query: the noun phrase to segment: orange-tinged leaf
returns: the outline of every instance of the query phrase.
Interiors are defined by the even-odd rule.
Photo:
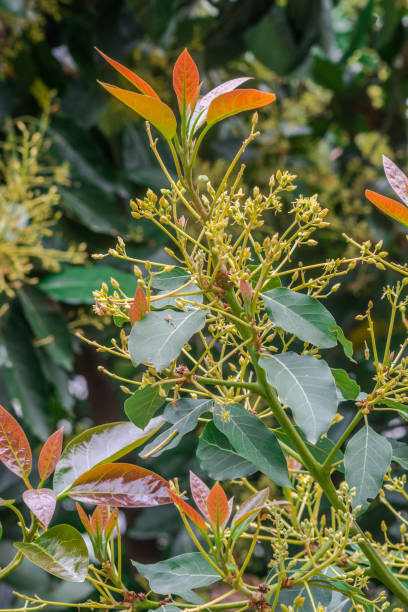
[[[209,517],[212,523],[220,526],[224,524],[228,518],[230,513],[230,509],[227,497],[224,491],[220,485],[217,482],[210,491],[206,504]]]
[[[160,100],[159,96],[151,86],[134,72],[118,62],[114,60],[101,51],[95,47],[96,51],[109,63],[123,76],[140,90],[143,94]]]
[[[147,312],[147,300],[146,295],[142,288],[138,286],[135,292],[133,301],[130,308],[129,313],[130,318],[132,325],[136,322],[141,320]]]
[[[181,108],[187,107],[188,106],[193,107],[198,95],[199,89],[199,74],[198,69],[194,61],[186,49],[185,49],[178,58],[174,66],[173,73],[173,86]]]
[[[76,508],[80,519],[85,529],[89,535],[93,535],[93,529],[90,521],[88,516],[83,509],[81,505],[77,502],[76,503]]]
[[[408,207],[404,206],[404,205],[397,201],[370,190],[366,190],[365,194],[368,200],[383,212],[408,227]]]
[[[93,513],[91,518],[91,522],[93,529],[94,533],[101,534],[103,531],[109,518],[109,510],[108,506],[104,505],[98,505],[95,509]]]
[[[56,503],[56,494],[53,490],[45,488],[40,489],[29,489],[23,492],[22,498],[27,506],[47,529],[55,511]]]
[[[207,123],[211,124],[244,111],[256,109],[276,101],[276,94],[264,92],[254,89],[237,89],[232,91],[222,94],[213,100],[209,107],[207,115]]]
[[[176,118],[170,107],[161,101],[155,98],[116,87],[112,85],[98,81],[100,85],[115,97],[128,106],[137,113],[152,124],[168,141],[175,135],[177,126]]]
[[[114,508],[111,512],[110,516],[106,524],[105,529],[105,538],[108,539],[112,533],[115,527],[116,523],[117,519],[118,521],[119,512],[118,508]]]
[[[62,452],[63,428],[60,428],[50,436],[43,446],[38,461],[38,468],[40,477],[43,481],[52,474],[58,462]]]
[[[204,521],[200,514],[190,505],[186,502],[179,496],[170,490],[167,491],[174,502],[193,522],[202,532],[206,532],[206,526]]]
[[[190,470],[190,489],[195,503],[197,507],[203,515],[204,517],[209,518],[206,504],[210,489],[195,473]]]
[[[29,476],[32,466],[32,455],[30,446],[24,431],[14,417],[0,405],[0,461],[11,471],[21,478],[25,479]]]

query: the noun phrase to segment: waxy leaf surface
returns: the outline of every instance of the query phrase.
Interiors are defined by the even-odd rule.
[[[383,165],[386,176],[388,181],[390,185],[394,191],[401,199],[408,207],[408,194],[407,190],[408,186],[408,178],[402,170],[390,159],[387,156],[383,155]]]
[[[129,310],[129,315],[131,323],[133,324],[143,318],[147,312],[147,300],[146,295],[142,288],[138,286],[135,292],[133,301]]]
[[[158,475],[151,471],[141,467],[126,463],[111,463],[97,466],[88,471],[77,479],[73,484],[69,492],[70,497],[83,503],[108,505],[118,507],[151,507],[171,503],[170,497],[168,493],[168,483]]]
[[[397,201],[370,190],[366,190],[365,194],[368,200],[383,212],[393,218],[397,221],[407,226],[408,226],[408,207],[404,206],[404,205]]]
[[[47,529],[55,511],[56,503],[56,495],[54,491],[46,488],[40,489],[29,489],[23,492],[22,496],[25,503],[28,507],[40,521],[44,526]]]
[[[23,429],[12,415],[0,405],[0,460],[8,469],[21,478],[28,477],[31,471],[32,465],[32,455],[29,443]]]
[[[63,434],[63,428],[60,428],[49,437],[42,447],[38,461],[38,468],[40,477],[43,481],[50,476],[54,471],[57,464],[60,458],[62,450]]]
[[[268,357],[261,357],[259,363],[266,373],[268,382],[276,389],[280,400],[292,410],[294,419],[297,424],[303,431],[309,441],[314,443],[327,429],[336,413],[337,407],[337,397],[335,383],[330,369],[325,361],[317,359],[311,355],[299,355],[293,352],[289,352],[282,354],[275,354]]]
[[[236,114],[249,110],[253,110],[259,108],[275,101],[277,97],[272,93],[268,93],[253,89],[238,89],[222,94],[214,99],[210,104],[207,115],[207,123],[211,124]]]
[[[166,398],[161,395],[159,386],[148,386],[137,390],[134,394],[130,396],[125,400],[124,407],[125,412],[128,417],[137,427],[146,428],[154,415],[161,406],[166,402]],[[165,384],[161,385],[162,389],[166,390],[169,386]],[[164,420],[160,420],[160,424],[162,424]],[[153,430],[152,435],[156,432]]]
[[[213,524],[222,526],[228,518],[230,513],[230,510],[227,497],[224,491],[220,485],[217,482],[210,491],[206,502],[207,512],[210,520]]]
[[[142,93],[146,95],[154,98],[160,100],[158,95],[151,86],[134,72],[118,62],[114,60],[98,49],[96,48],[97,52],[116,70],[129,81],[139,89]]]
[[[190,106],[191,107],[197,98],[199,86],[199,74],[198,69],[194,61],[186,49],[185,49],[178,58],[174,66],[173,73],[173,87],[178,99],[179,104],[181,108]]]
[[[195,503],[197,507],[203,515],[207,518],[209,518],[208,514],[207,505],[207,499],[210,492],[209,488],[195,473],[190,470],[189,478],[190,482],[190,489]]]
[[[331,369],[336,385],[345,400],[355,400],[358,396],[360,392],[360,387],[355,380],[351,379],[347,372],[343,369]]]
[[[92,428],[82,433],[71,441],[66,447],[56,468],[53,483],[54,491],[59,495],[67,491],[74,481],[81,475],[93,467],[105,463],[112,462],[125,455],[141,445],[155,433],[162,424],[162,420],[158,418],[151,421],[148,427],[143,430],[128,422],[122,422],[110,423]]]
[[[226,436],[217,429],[213,422],[209,422],[200,436],[197,451],[197,457],[201,467],[212,479],[223,481],[250,475],[257,471],[257,467],[252,463],[243,458],[232,446]]]
[[[32,543],[15,543],[16,548],[22,552],[33,563],[49,573],[69,582],[84,582],[87,571],[89,560],[88,551],[85,543],[79,531],[69,525],[58,525],[48,530]]]
[[[169,490],[168,492],[170,496],[173,501],[192,521],[202,532],[206,532],[206,527],[205,522],[201,515],[189,504],[178,495]]]
[[[330,348],[337,344],[336,334],[332,329],[336,324],[335,320],[329,311],[315,298],[291,290],[285,287],[280,287],[263,294],[264,304],[269,317],[274,324],[285,331],[295,335],[301,340],[322,348]]]
[[[152,124],[167,140],[171,140],[176,133],[177,125],[176,119],[170,107],[156,98],[137,93],[116,87],[112,85],[98,81],[107,91]]]

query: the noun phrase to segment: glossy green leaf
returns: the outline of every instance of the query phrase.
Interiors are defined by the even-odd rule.
[[[276,437],[256,415],[249,413],[242,405],[235,404],[222,409],[217,407],[214,417],[214,424],[227,438],[236,452],[279,485],[287,487],[292,487],[288,473],[286,460]]]
[[[84,582],[87,571],[89,560],[87,548],[85,543],[79,531],[70,525],[58,525],[51,528],[44,533],[32,543],[15,543],[16,548],[22,552],[30,561],[49,573],[69,582]]]
[[[292,410],[295,421],[305,434],[308,441],[315,442],[326,430],[337,412],[337,401],[336,390],[333,377],[327,363],[310,355],[299,355],[293,352],[283,353],[260,358],[259,363],[265,370],[268,382],[276,389],[280,400]]]
[[[54,491],[46,488],[40,489],[27,489],[22,495],[24,501],[27,506],[40,521],[44,526],[47,529],[55,511],[56,503],[56,495]]]
[[[169,385],[164,384],[159,386],[149,386],[139,389],[125,400],[124,409],[127,416],[137,427],[144,429],[149,423],[154,415],[163,405],[166,401],[166,397],[161,395],[161,390],[167,391],[169,389]]]
[[[408,444],[392,439],[388,439],[392,447],[392,460],[399,464],[400,466],[406,470],[408,470]]]
[[[213,422],[209,422],[205,427],[199,439],[196,455],[201,467],[212,479],[223,481],[250,475],[257,471],[257,467],[239,455],[232,446],[226,436],[219,431]]]
[[[153,441],[144,448],[141,454],[142,458],[146,456],[158,456],[165,450],[171,449],[178,445],[183,436],[190,432],[196,427],[199,417],[205,412],[209,411],[212,407],[212,401],[203,399],[200,400],[183,398],[174,403],[167,404],[163,413],[163,419],[172,426],[167,429],[156,437]],[[156,447],[157,452],[153,452]],[[169,442],[165,443],[166,439]]]
[[[384,476],[390,465],[392,457],[392,447],[389,441],[383,436],[378,434],[369,426],[365,426],[358,431],[348,442],[344,455],[344,460],[346,481],[350,488],[355,487],[357,492],[356,496],[353,500],[353,507],[360,505],[364,511],[369,505],[371,500],[376,497],[382,485]]]
[[[401,402],[393,401],[395,400],[382,399],[380,404],[384,404],[388,409],[395,410],[404,420],[408,420],[408,406],[405,404]]]
[[[331,330],[337,335],[337,341],[342,345],[344,353],[349,359],[355,363],[355,361],[353,358],[353,345],[351,341],[346,338],[344,333],[341,327],[335,324]]]
[[[127,454],[142,444],[156,432],[162,424],[162,420],[158,418],[153,420],[147,428],[143,430],[128,422],[116,422],[98,426],[87,430],[76,437],[67,445],[58,463],[54,474],[53,487],[55,492],[60,495],[66,492],[77,478],[90,469],[98,465],[111,462]]]
[[[128,346],[130,355],[134,364],[148,363],[153,365],[159,373],[168,367],[179,355],[183,347],[193,335],[205,326],[206,311],[198,310],[190,310],[184,313],[168,309],[162,311],[150,312],[140,321],[136,322],[133,326],[129,337]]]
[[[278,327],[289,333],[294,334],[300,339],[322,348],[330,348],[337,344],[336,334],[330,329],[336,324],[335,320],[328,310],[316,299],[310,296],[299,293],[285,287],[278,287],[263,294],[264,304],[269,317],[276,327]]]
[[[331,369],[336,385],[345,400],[355,400],[358,396],[360,392],[360,387],[355,380],[351,379],[347,372],[343,369]]]

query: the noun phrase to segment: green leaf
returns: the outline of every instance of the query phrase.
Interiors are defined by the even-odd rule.
[[[51,528],[44,533],[32,543],[14,543],[15,547],[19,550],[33,563],[49,573],[69,582],[83,582],[87,573],[89,558],[86,545],[79,531],[70,525],[58,525]]]
[[[402,467],[406,470],[408,470],[408,444],[392,439],[388,439],[392,447],[392,460],[398,463]]]
[[[87,430],[71,440],[64,450],[58,463],[54,474],[53,489],[59,496],[69,490],[73,482],[84,473],[95,466],[111,462],[127,454],[142,444],[157,432],[163,421],[159,417],[150,422],[149,426],[143,430],[128,422],[116,422],[98,426]]]
[[[317,359],[311,355],[299,355],[293,352],[288,352],[283,354],[272,355],[260,358],[259,363],[265,370],[268,382],[277,390],[280,400],[292,410],[295,421],[305,434],[307,439],[314,443],[327,429],[336,413],[337,407],[337,401],[336,390],[333,377],[329,368],[325,361]]]
[[[301,612],[315,612],[320,602],[325,610],[330,610],[328,607],[332,600],[332,596],[333,592],[330,589],[330,583],[326,579],[326,588],[318,588],[309,585],[310,590],[313,600],[311,600],[306,588],[302,585],[296,585],[290,588],[281,590],[279,594],[278,603],[279,609],[282,610],[281,605],[289,606],[293,606],[296,597],[304,597],[305,601],[301,609]]]
[[[280,287],[263,294],[264,304],[269,317],[274,324],[285,331],[295,335],[301,340],[312,343],[316,346],[323,348],[329,348],[337,345],[336,334],[331,329],[336,323],[333,317],[327,309],[316,299],[310,296],[295,292],[285,287]]]
[[[355,400],[358,396],[361,390],[359,385],[357,384],[355,380],[351,379],[347,372],[343,369],[331,369],[336,385],[340,391],[342,395],[345,400]]]
[[[392,457],[392,447],[389,441],[385,437],[378,434],[371,427],[367,426],[360,429],[349,441],[345,450],[344,459],[346,481],[350,488],[355,487],[358,492],[353,500],[353,507],[361,504],[363,512],[369,506],[370,500],[376,497],[382,485],[384,476],[390,465]]]
[[[133,326],[129,336],[128,345],[130,355],[134,364],[148,363],[153,365],[158,372],[164,370],[177,358],[183,347],[193,335],[205,326],[206,311],[198,310],[193,310],[182,312],[167,309],[162,311],[150,312],[140,321],[136,322]]]
[[[126,399],[124,405],[125,412],[129,419],[138,427],[145,428],[149,423],[151,419],[157,411],[166,401],[166,397],[160,396],[160,386],[148,386],[137,390],[134,394]],[[172,385],[162,384],[161,388],[166,391]]]
[[[408,420],[408,406],[405,404],[392,400],[386,399],[382,399],[380,404],[383,404],[389,408],[396,411],[404,420]]]
[[[192,589],[210,585],[220,580],[219,574],[215,571],[204,557],[198,552],[187,553],[153,564],[143,564],[132,560],[132,563],[137,569],[149,582],[151,590],[156,593],[164,595],[169,594],[179,595],[184,597],[189,595]]]
[[[257,471],[256,466],[241,457],[233,448],[229,442],[227,437],[218,430],[212,421],[206,425],[200,437],[196,455],[201,467],[212,479],[223,481],[250,475]]]
[[[56,306],[52,307],[47,301],[48,298],[40,291],[33,287],[26,286],[18,291],[18,293],[26,317],[33,331],[37,341],[41,340],[45,341],[43,345],[45,351],[52,360],[58,365],[68,370],[72,370],[73,360],[73,352],[71,335],[62,312]]]
[[[115,278],[119,283],[122,290],[129,296],[133,296],[137,283],[137,279],[131,274],[109,266],[97,266],[88,267],[68,267],[59,273],[46,276],[40,281],[39,285],[42,290],[56,300],[72,304],[78,304],[85,303],[92,304],[94,300],[92,293],[95,290],[100,289],[103,282],[109,283],[111,277]]]
[[[190,432],[196,427],[199,417],[205,412],[209,411],[212,407],[212,401],[208,400],[185,399],[181,399],[174,403],[170,403],[166,406],[162,416],[167,423],[171,423],[173,425],[159,435],[148,445],[143,450],[141,454],[142,458],[146,455],[157,457],[164,451],[176,447],[183,436]],[[156,452],[152,453],[155,448],[159,448]],[[167,440],[167,444],[163,444]]]
[[[277,288],[282,286],[281,280],[279,276],[275,276],[265,281],[261,289],[262,291],[266,291]],[[261,274],[261,268],[256,273],[251,276],[250,281],[251,285],[255,288],[260,278]],[[248,268],[252,272],[259,266],[253,265],[249,265]]]
[[[321,437],[314,445],[304,440],[305,444],[315,459],[323,464],[334,445],[333,441],[326,437]],[[286,433],[280,429],[276,429],[275,432],[279,439],[293,450],[296,451]],[[333,462],[338,462],[343,460],[343,454],[341,450],[338,450],[335,455]],[[300,429],[296,428],[300,436],[303,438],[305,437]],[[335,468],[340,471],[345,471],[341,465]]]
[[[342,346],[345,354],[349,359],[355,363],[355,361],[353,358],[353,345],[351,341],[346,338],[343,331],[340,326],[336,325],[330,329],[337,335],[337,340]]]
[[[167,272],[163,272],[154,277],[152,284],[152,288],[159,290],[155,297],[166,294],[173,291],[182,286],[191,280],[191,276],[184,268],[178,267],[174,267],[173,269]],[[162,308],[170,306],[176,306],[177,294],[152,302],[152,308]],[[196,284],[192,284],[180,291],[181,294],[186,293],[192,293],[200,291],[200,289]],[[202,303],[203,299],[203,294],[196,294],[198,295],[185,296],[186,299]]]
[[[239,403],[225,408],[217,407],[214,416],[214,424],[227,438],[239,455],[254,465],[259,470],[280,486],[291,487],[286,460],[276,437],[256,415],[250,413]]]

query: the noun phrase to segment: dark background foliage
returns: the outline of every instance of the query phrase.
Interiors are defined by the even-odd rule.
[[[358,239],[381,240],[396,260],[405,261],[407,250],[403,227],[378,214],[363,199],[366,185],[386,193],[381,164],[383,151],[404,168],[406,164],[408,76],[408,6],[405,0],[136,0],[0,0],[0,114],[2,122],[8,117],[40,116],[47,90],[56,90],[48,132],[53,159],[70,164],[70,186],[60,187],[62,217],[46,247],[86,242],[88,254],[108,251],[118,234],[126,239],[132,257],[165,259],[164,241],[147,222],[131,220],[128,199],[165,185],[146,142],[143,123],[106,95],[95,79],[118,83],[115,75],[94,50],[94,45],[131,68],[151,83],[166,102],[175,104],[171,86],[172,64],[186,45],[199,65],[205,90],[228,78],[251,74],[259,87],[276,91],[277,103],[260,117],[261,136],[246,154],[246,185],[267,185],[271,173],[284,168],[298,175],[298,193],[317,194],[330,211],[331,228],[323,235],[313,257],[334,258],[347,248],[341,235],[344,230]],[[34,260],[33,276],[39,277],[39,284],[19,288],[13,298],[0,293],[0,304],[9,306],[0,320],[0,401],[21,416],[34,447],[62,421],[68,437],[91,425],[123,418],[123,392],[96,368],[101,364],[122,374],[132,374],[120,364],[109,361],[71,335],[78,328],[101,341],[118,333],[110,324],[97,328],[90,311],[91,291],[114,275],[133,293],[135,282],[130,270],[108,260],[97,262],[88,259],[86,268],[65,264],[61,276],[51,276]],[[363,357],[364,330],[353,321],[374,294],[376,305],[376,324],[380,337],[386,330],[386,305],[380,301],[381,286],[394,279],[378,270],[358,269],[345,283],[328,305],[357,348],[359,382],[364,390],[372,374]],[[128,552],[145,561],[157,559],[163,551],[178,552],[186,546],[178,520],[172,520],[173,509],[165,507],[153,511],[126,514]],[[231,119],[209,137],[196,171],[216,178],[248,131],[250,116]],[[149,464],[164,477],[185,476],[188,467],[200,470],[192,459],[195,442],[191,435],[175,452],[169,451]],[[55,580],[26,563],[10,579],[10,586],[21,586],[47,597],[55,587]],[[403,422],[377,419],[376,426],[401,440],[407,431]],[[16,496],[16,480],[0,467],[0,487],[4,497]],[[7,557],[15,533],[4,512],[5,537],[0,562]],[[274,232],[288,219],[269,218],[264,233]],[[376,507],[365,519],[371,530],[380,526]],[[53,598],[86,597],[75,585],[75,592],[53,594]],[[262,570],[264,550],[251,570]],[[334,366],[344,366],[340,353],[333,356]],[[54,342],[42,344],[41,339],[52,335]],[[59,519],[73,508],[66,504]]]

